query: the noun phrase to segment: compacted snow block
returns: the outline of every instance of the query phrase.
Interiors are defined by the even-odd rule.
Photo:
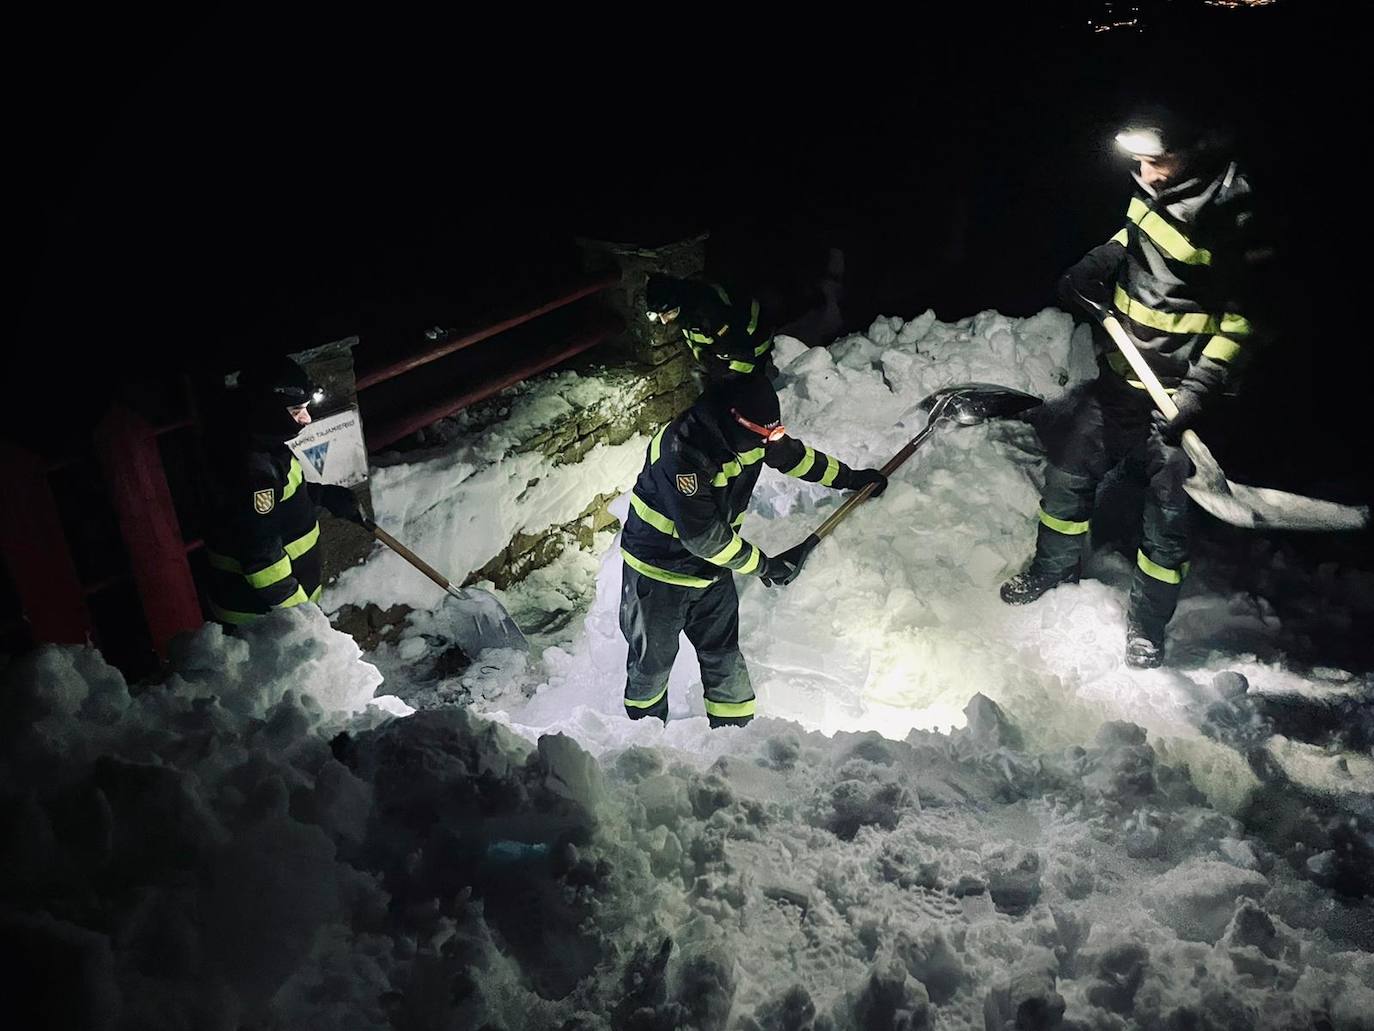
[[[1230,923],[1238,901],[1244,898],[1261,898],[1269,889],[1267,878],[1255,871],[1242,869],[1223,862],[1192,858],[1154,880],[1142,895],[1142,902],[1158,918],[1186,940],[1215,943]]]

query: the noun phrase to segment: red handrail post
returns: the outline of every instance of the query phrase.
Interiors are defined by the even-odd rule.
[[[116,403],[97,429],[96,448],[116,512],[153,645],[164,658],[173,635],[200,627],[203,616],[153,426],[132,411]]]
[[[24,614],[36,641],[85,644],[92,634],[92,622],[44,464],[38,456],[11,443],[0,441],[0,469],[4,478],[4,489],[0,493],[0,548],[23,607]]]

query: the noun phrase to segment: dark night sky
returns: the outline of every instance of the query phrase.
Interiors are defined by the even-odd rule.
[[[1181,1],[1145,7],[1145,32],[1092,33],[1083,16],[1117,4],[1054,4],[1055,20],[989,23],[996,6],[957,5],[974,23],[743,23],[704,12],[655,26],[627,17],[604,30],[585,22],[529,32],[529,22],[484,27],[246,20],[234,9],[179,22],[54,23],[32,34],[24,105],[9,129],[22,157],[20,343],[9,380],[18,387],[52,375],[100,385],[82,401],[93,407],[112,378],[189,363],[228,367],[249,347],[294,349],[358,331],[376,347],[403,344],[421,327],[478,311],[570,259],[572,233],[644,238],[699,226],[713,230],[711,264],[787,295],[804,288],[833,244],[849,255],[850,313],[859,324],[879,312],[911,315],[931,305],[946,319],[988,307],[1023,315],[1050,303],[1055,274],[1116,228],[1130,184],[1104,147],[1113,117],[1145,86],[1186,80],[1239,110],[1265,187],[1287,214],[1292,313],[1304,324],[1302,420],[1323,415],[1312,381],[1330,356],[1368,370],[1367,348],[1339,331],[1358,275],[1329,257],[1363,187],[1348,182],[1345,119],[1360,90],[1353,30],[1294,0],[1259,11],[1223,11]]]

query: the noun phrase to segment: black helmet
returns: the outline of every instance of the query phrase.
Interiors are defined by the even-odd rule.
[[[712,383],[705,396],[712,415],[726,440],[735,452],[751,450],[781,437],[783,431],[779,398],[771,382],[764,375],[750,375]]]
[[[242,401],[250,432],[274,440],[286,441],[297,435],[301,428],[286,409],[320,400],[323,394],[302,368],[292,359],[285,357],[273,357],[249,364],[239,372],[236,389]]]
[[[645,293],[645,307],[647,311],[658,313],[669,311],[681,305],[681,288],[683,280],[662,274],[655,273],[648,277]]]

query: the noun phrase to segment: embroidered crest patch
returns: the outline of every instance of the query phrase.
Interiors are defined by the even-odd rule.
[[[275,491],[272,489],[255,491],[253,495],[253,506],[256,513],[263,515],[270,513],[273,509],[275,504]]]
[[[689,474],[676,474],[676,485],[680,492],[687,496],[694,496],[698,490],[698,481],[697,474],[693,473]]]

